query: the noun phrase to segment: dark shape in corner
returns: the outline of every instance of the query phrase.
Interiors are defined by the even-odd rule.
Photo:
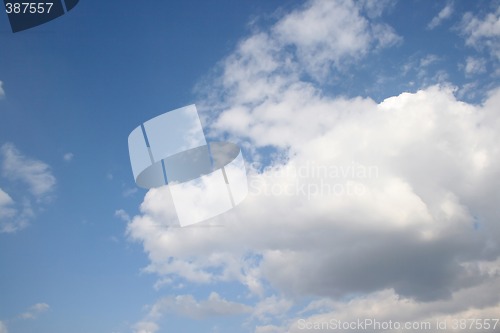
[[[12,30],[14,33],[26,30],[46,23],[54,19],[63,15],[67,12],[72,9],[78,4],[79,0],[29,0],[29,2],[17,0],[4,0],[5,9],[7,13]],[[16,11],[16,5],[20,5]]]
[[[65,0],[66,8],[67,11],[70,11],[72,9],[78,4],[79,0]]]

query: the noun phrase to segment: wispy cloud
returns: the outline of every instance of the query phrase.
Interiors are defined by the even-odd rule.
[[[15,212],[16,211],[11,208],[10,208],[14,203],[14,202],[8,193],[4,192],[0,187],[0,218],[11,217]]]
[[[122,195],[125,197],[130,197],[134,195],[136,192],[137,194],[138,189],[136,187],[134,188],[127,188],[122,191]]]
[[[448,3],[429,23],[427,27],[427,29],[431,30],[439,26],[445,20],[450,18],[453,13],[453,7],[452,3]]]
[[[67,153],[63,155],[63,160],[67,162],[69,162],[74,158],[74,154],[72,153]]]
[[[3,189],[0,189],[0,232],[15,232],[24,228],[29,225],[29,221],[34,218],[36,209],[40,207],[50,200],[52,194],[55,186],[56,180],[51,171],[49,166],[43,162],[24,156],[12,143],[5,143],[0,148],[0,160],[1,174],[8,184],[12,185],[15,189],[18,199],[13,199],[12,195],[8,193]]]
[[[11,320],[11,321],[20,320],[33,320],[37,319],[40,315],[46,312],[50,309],[50,306],[46,303],[37,303],[32,306],[24,312],[12,319]],[[9,332],[6,324],[5,321],[0,321],[0,333],[7,333]]]
[[[30,200],[25,198],[16,203],[7,193],[0,189],[1,195],[3,197],[3,201],[0,205],[0,233],[11,233],[16,232],[25,228],[29,225],[29,221],[34,218],[35,214],[34,215],[32,204]]]
[[[38,199],[42,199],[51,192],[53,191],[56,181],[55,177],[51,173],[50,167],[46,164],[40,161],[26,157],[11,143],[5,143],[0,148],[0,156],[2,159],[2,175],[12,181],[19,181],[27,185],[29,192]]]
[[[420,67],[427,67],[433,64],[434,64],[440,60],[439,56],[438,56],[434,54],[429,54],[427,55],[421,59],[420,60]]]
[[[252,312],[252,308],[244,304],[233,302],[226,300],[213,291],[206,300],[197,301],[192,295],[169,296],[161,299],[154,304],[145,318],[141,321],[134,325],[135,333],[155,333],[159,328],[158,321],[167,314],[174,314],[193,319],[200,319],[212,317],[231,316],[243,314]]]
[[[130,221],[130,217],[128,213],[124,210],[122,209],[118,209],[120,210],[116,210],[114,216],[126,222],[128,222]]]
[[[8,333],[8,330],[6,325],[1,321],[0,322],[0,333]]]
[[[266,298],[257,303],[253,309],[252,313],[252,317],[257,319],[261,322],[268,322],[275,318],[284,318],[287,313],[292,307],[294,303],[290,300],[284,298],[280,298],[274,295]]]
[[[466,13],[463,17],[461,24],[462,35],[465,37],[466,45],[473,47],[479,50],[486,50],[492,57],[498,61],[500,61],[500,8],[497,8],[495,12],[491,12],[482,17],[474,15],[471,13]]]
[[[43,303],[37,303],[29,308],[27,311],[19,315],[19,318],[24,319],[35,319],[40,315],[45,312],[47,312],[50,308],[49,304]]]
[[[464,68],[465,74],[469,76],[484,73],[486,70],[486,63],[487,63],[485,59],[476,57],[468,57],[467,56],[466,61]]]

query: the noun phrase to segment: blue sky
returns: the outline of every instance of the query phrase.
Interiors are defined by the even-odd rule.
[[[497,145],[500,128],[500,14],[498,1],[286,1],[141,2],[124,0],[118,4],[82,0],[70,13],[39,27],[13,34],[6,15],[0,15],[0,333],[49,332],[153,333],[158,332],[304,332],[301,323],[324,323],[333,318],[346,321],[374,317],[380,320],[431,322],[464,318],[497,318],[500,311],[500,231],[498,210],[500,155]],[[148,191],[135,187],[127,147],[127,136],[138,124],[163,113],[196,102],[208,139],[224,139],[241,145],[246,159],[250,193],[240,206],[197,227],[178,228],[168,187]]]

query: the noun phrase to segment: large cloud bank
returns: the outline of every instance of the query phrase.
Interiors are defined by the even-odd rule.
[[[238,140],[248,148],[250,196],[239,207],[198,227],[178,228],[168,188],[149,190],[141,206],[141,213],[130,220],[126,231],[132,240],[142,243],[150,261],[146,270],[160,276],[157,286],[186,282],[213,285],[237,281],[246,287],[251,298],[239,305],[216,295],[203,302],[182,295],[199,310],[199,304],[217,303],[220,309],[232,308],[233,312],[248,313],[254,332],[301,332],[299,318],[323,323],[333,317],[343,320],[368,317],[403,321],[487,317],[500,313],[500,294],[491,291],[500,289],[500,231],[498,201],[500,194],[500,116],[500,89],[492,90],[482,105],[471,105],[458,100],[451,84],[430,85],[412,93],[404,92],[378,103],[367,97],[346,98],[322,89],[320,84],[332,76],[339,77],[369,53],[395,45],[402,40],[391,27],[378,22],[372,8],[345,1],[313,1],[283,17],[266,31],[257,31],[239,44],[235,51],[222,62],[206,107],[219,110],[216,116],[206,117],[214,136]],[[139,332],[154,332],[160,315],[157,310],[137,326]],[[156,308],[168,309],[176,302],[170,297],[158,302]],[[295,306],[313,298],[298,311]]]

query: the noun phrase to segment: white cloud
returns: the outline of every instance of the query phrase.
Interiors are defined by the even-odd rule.
[[[1,321],[0,322],[0,333],[8,333],[8,330],[6,325]]]
[[[438,56],[434,54],[429,54],[424,57],[420,59],[420,67],[427,67],[433,64],[434,64],[440,60],[439,56]]]
[[[26,222],[24,219],[18,220],[17,223],[7,222],[12,220],[16,216],[18,212],[15,207],[15,203],[8,193],[7,193],[0,188],[0,232],[12,232],[16,230],[25,226]]]
[[[167,297],[156,303],[151,312],[154,316],[166,313],[175,313],[182,316],[194,319],[198,319],[215,316],[230,316],[250,312],[251,308],[243,304],[233,302],[225,300],[213,291],[209,296],[207,300],[197,301],[192,295],[181,295],[173,297]]]
[[[447,329],[451,331],[457,320],[463,319],[468,320],[476,318],[495,318],[500,309],[500,297],[491,291],[500,288],[500,281],[498,274],[486,283],[479,286],[464,289],[453,294],[452,298],[429,302],[418,302],[413,299],[403,298],[390,289],[384,290],[370,294],[356,297],[348,301],[329,301],[328,309],[324,309],[320,314],[298,316],[288,322],[284,322],[282,328],[291,333],[297,333],[303,331],[299,328],[306,323],[319,325],[323,323],[332,323],[332,318],[337,322],[354,322],[358,319],[362,320],[369,319],[375,319],[379,322],[391,322],[403,325],[407,323],[420,325],[421,329],[417,329],[413,331],[421,331],[429,322],[431,329],[425,329],[429,332],[443,332],[436,327],[437,322],[446,322]],[[350,330],[337,328],[336,331],[345,332]],[[481,332],[481,329],[471,329],[470,332]],[[367,331],[374,331],[373,327],[367,327]],[[329,332],[332,330],[317,330],[321,332]]]
[[[326,76],[332,67],[339,69],[346,63],[352,63],[352,59],[358,59],[366,55],[373,46],[387,47],[396,43],[401,39],[394,32],[392,28],[384,24],[372,23],[362,16],[359,8],[354,2],[346,1],[309,1],[304,7],[289,14],[279,21],[274,27],[273,32],[270,36],[284,46],[288,45],[296,48],[296,54],[301,68],[305,68],[311,75],[321,78]]]
[[[306,6],[287,15],[276,24],[270,37],[285,46],[295,47],[300,67],[306,69],[308,73],[318,78],[325,77],[332,67],[340,69],[346,64],[352,64],[354,60],[364,57],[373,46],[385,47],[395,44],[400,40],[392,28],[387,25],[378,23],[372,23],[360,14],[360,8],[350,1],[309,1]]]
[[[26,312],[25,312],[18,316],[23,319],[35,319],[41,314],[48,311],[50,308],[49,304],[43,303],[37,303],[29,308]]]
[[[249,198],[238,208],[216,219],[216,223],[224,222],[225,228],[168,228],[168,223],[175,223],[174,209],[165,206],[169,195],[166,188],[149,191],[141,208],[143,214],[133,218],[128,227],[129,236],[142,243],[151,261],[148,271],[164,276],[177,276],[194,283],[238,281],[257,292],[265,281],[278,291],[299,297],[307,295],[329,296],[335,299],[358,293],[371,293],[391,287],[400,298],[414,298],[418,304],[447,298],[465,288],[485,283],[491,278],[478,271],[464,269],[463,260],[489,260],[498,257],[499,249],[497,245],[500,229],[494,222],[499,218],[495,200],[499,194],[496,172],[500,167],[497,145],[500,124],[496,111],[500,104],[500,91],[494,92],[484,106],[476,107],[456,100],[450,88],[432,87],[413,94],[406,93],[390,98],[379,104],[358,99],[348,100],[308,99],[314,107],[298,108],[293,116],[301,117],[300,112],[308,112],[309,125],[316,126],[316,136],[302,129],[301,122],[288,121],[290,151],[285,162],[288,169],[270,169],[261,174],[251,174]],[[330,177],[322,171],[324,166],[349,166],[353,160],[367,166],[374,165],[380,170],[371,177]],[[281,110],[280,104],[267,106],[267,112],[257,113],[249,118],[249,127],[256,123],[272,132],[277,120],[267,121],[267,115]],[[266,141],[249,131],[247,138],[257,145],[269,144],[283,145],[282,137],[269,136]],[[475,215],[480,216],[482,228],[474,230]],[[464,305],[480,311],[479,307],[464,298]],[[227,126],[228,132],[239,128]],[[249,250],[258,256],[247,256]]]
[[[358,0],[356,2],[369,18],[377,18],[381,16],[384,12],[392,10],[397,1],[393,0],[382,0],[378,1],[364,0]]]
[[[484,73],[486,70],[486,62],[485,60],[481,58],[471,57],[467,57],[466,59],[466,63],[464,69],[466,75],[471,75]]]
[[[465,37],[466,45],[473,47],[480,50],[487,50],[496,60],[500,60],[500,8],[497,8],[496,12],[489,13],[483,17],[476,16],[471,13],[465,14],[462,20],[462,33]]]
[[[128,213],[125,210],[121,209],[120,209],[115,211],[115,217],[117,217],[122,220],[126,222],[128,222],[130,221],[130,217]]]
[[[258,319],[262,322],[266,322],[272,319],[277,318],[284,317],[293,305],[293,302],[289,300],[283,298],[279,298],[274,295],[264,299],[256,304],[252,314],[252,316]]]
[[[252,308],[244,304],[228,301],[221,297],[218,293],[212,292],[206,300],[198,301],[191,295],[182,295],[165,297],[157,301],[151,308],[144,320],[134,325],[135,333],[148,332],[156,332],[159,328],[157,322],[163,317],[168,314],[174,314],[193,319],[201,319],[211,317],[239,315],[252,312]]]
[[[134,333],[154,333],[158,331],[159,327],[155,322],[147,321],[142,321],[134,325]]]
[[[393,314],[399,303],[408,302],[406,318],[427,318],[421,312],[432,303],[434,312],[461,315],[466,310],[486,314],[499,300],[489,297],[497,282],[496,278],[478,265],[495,265],[500,254],[497,200],[500,190],[500,152],[497,147],[500,134],[500,89],[492,91],[482,105],[467,104],[455,98],[455,88],[448,84],[431,86],[413,93],[403,92],[378,103],[370,98],[330,96],[316,81],[303,79],[300,67],[312,74],[333,75],[345,65],[343,51],[355,61],[368,52],[375,52],[372,24],[349,2],[313,2],[281,18],[269,31],[258,31],[240,42],[236,50],[221,63],[221,70],[208,94],[211,108],[218,110],[217,116],[205,115],[204,120],[210,127],[212,137],[234,140],[245,146],[249,163],[268,159],[265,169],[249,167],[249,196],[239,207],[196,228],[171,228],[177,224],[174,207],[167,187],[151,190],[146,194],[138,215],[131,219],[127,228],[129,238],[142,244],[150,262],[145,271],[156,274],[164,281],[182,280],[197,284],[240,282],[257,299],[251,316],[256,322],[256,331],[286,331],[288,326],[266,322],[272,318],[288,323],[289,302],[315,296],[317,302],[310,316],[318,315],[331,304],[354,314],[352,306],[346,299],[354,299],[373,316],[390,312],[382,306],[375,307],[373,298],[386,302]],[[343,48],[340,40],[330,38],[337,33],[338,25],[322,18],[326,11],[342,23],[347,37],[355,40],[351,48]],[[272,300],[281,310],[274,313],[266,305]],[[465,296],[471,290],[483,291],[474,298]],[[425,60],[427,66],[436,59]]]
[[[42,206],[45,202],[49,201],[55,185],[56,180],[52,174],[48,165],[40,161],[26,157],[12,144],[7,143],[0,146],[0,160],[1,174],[16,193],[18,197],[12,195],[0,188],[0,232],[5,232],[9,233],[18,231],[28,226],[30,220],[34,218],[36,209]],[[19,184],[27,186],[25,192]]]
[[[433,18],[429,23],[427,27],[430,31],[440,25],[443,21],[449,18],[450,18],[453,13],[453,5],[449,2],[438,14],[438,15]]]
[[[5,96],[5,92],[3,88],[3,83],[4,82],[0,81],[0,99],[4,98]]]
[[[67,153],[63,155],[63,160],[67,162],[69,162],[73,159],[74,155],[73,153]]]
[[[12,205],[14,202],[10,196],[0,188],[0,207],[4,207]],[[0,214],[5,214],[5,211],[1,210],[0,213]]]
[[[284,333],[286,332],[285,328],[274,325],[265,325],[261,326],[257,326],[254,332],[255,333]]]
[[[390,26],[376,22],[372,22],[362,15],[361,7],[350,1],[307,1],[303,7],[288,14],[276,22],[268,32],[258,32],[241,42],[237,50],[225,60],[222,78],[223,85],[232,90],[237,89],[240,95],[236,97],[251,101],[256,98],[264,99],[283,89],[285,85],[290,84],[290,76],[297,80],[302,75],[308,75],[320,81],[332,78],[332,71],[344,71],[374,49],[388,47],[402,41]],[[253,86],[250,82],[259,84]]]
[[[433,85],[440,84],[444,85],[448,84],[449,76],[448,72],[437,66],[443,64],[444,58],[435,54],[430,54],[422,55],[418,52],[410,57],[402,67],[401,75],[401,79],[411,80],[403,86],[411,87],[411,91],[416,88],[423,89]],[[383,83],[377,82],[374,85]]]
[[[29,192],[39,199],[41,199],[52,191],[56,182],[55,178],[52,174],[48,165],[40,161],[29,158],[20,153],[13,144],[7,143],[0,146],[0,156],[2,159],[2,175],[7,178],[13,181],[20,181],[28,185]]]
[[[479,82],[475,81],[474,82],[470,82],[463,85],[457,92],[457,97],[461,99],[468,98],[472,99],[477,97],[478,93],[478,83]]]
[[[25,198],[20,200],[20,202],[16,202],[10,197],[11,196],[0,188],[0,233],[12,233],[21,230],[25,228],[29,225],[29,221],[34,217],[34,214],[32,204],[30,200]]]

